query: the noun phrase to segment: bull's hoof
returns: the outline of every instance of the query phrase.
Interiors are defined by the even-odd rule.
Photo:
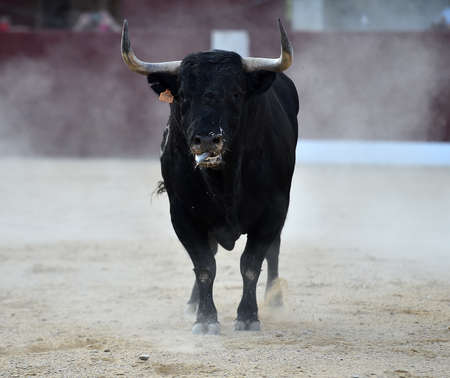
[[[211,335],[216,335],[220,334],[220,325],[218,322],[204,323],[196,322],[192,328],[192,333],[196,335],[208,334]]]
[[[287,282],[282,279],[277,279],[271,283],[270,287],[266,289],[265,300],[265,305],[266,305],[272,308],[278,308],[283,306],[283,291],[287,291]]]
[[[247,330],[252,331],[260,331],[261,329],[260,322],[258,321],[250,321],[247,326]]]
[[[283,298],[281,293],[277,293],[277,294],[269,296],[266,296],[265,304],[269,307],[272,308],[279,308],[283,307]]]
[[[246,321],[236,320],[234,324],[234,330],[237,331],[259,331],[261,330],[260,323],[259,321]]]
[[[192,328],[192,333],[195,335],[205,334],[207,330],[207,325],[204,323],[195,323],[193,327]]]
[[[283,307],[283,297],[287,290],[288,285],[286,280],[282,278],[278,278],[273,280],[266,289],[266,294],[264,302],[265,305],[273,309]]]
[[[208,327],[207,334],[213,335],[217,335],[220,334],[220,324],[217,322],[213,323],[208,323]]]

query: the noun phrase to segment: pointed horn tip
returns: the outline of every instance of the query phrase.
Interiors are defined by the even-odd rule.
[[[278,24],[280,31],[282,34],[286,34],[286,32],[283,24],[280,18],[278,18]]]
[[[281,37],[281,41],[283,49],[284,50],[288,52],[292,55],[293,53],[293,49],[291,44],[284,27],[282,23],[280,18],[278,18],[278,23],[280,31]]]
[[[128,23],[126,19],[125,18],[123,22],[122,33],[122,51],[126,53],[128,53],[130,50],[130,42],[128,36]]]
[[[128,23],[126,19],[123,20],[122,31],[122,35],[126,33],[128,33]]]

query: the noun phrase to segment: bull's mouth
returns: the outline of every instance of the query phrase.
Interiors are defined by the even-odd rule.
[[[218,152],[206,152],[199,154],[195,154],[195,158],[196,166],[210,168],[215,168],[219,167],[222,163],[222,154]]]

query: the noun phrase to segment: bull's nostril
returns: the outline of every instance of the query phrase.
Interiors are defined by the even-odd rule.
[[[213,138],[213,143],[215,144],[219,144],[221,141],[221,137],[217,136]]]
[[[199,136],[195,136],[197,137],[194,137],[194,141],[193,141],[195,145],[200,145],[201,143],[201,138]]]

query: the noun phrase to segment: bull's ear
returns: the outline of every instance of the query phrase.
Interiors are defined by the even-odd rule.
[[[270,71],[261,70],[257,71],[248,73],[248,94],[250,95],[263,93],[270,88],[276,76],[276,73]]]
[[[153,90],[159,95],[169,89],[172,95],[176,96],[178,89],[178,79],[177,75],[164,73],[156,73],[147,75],[148,82]]]

